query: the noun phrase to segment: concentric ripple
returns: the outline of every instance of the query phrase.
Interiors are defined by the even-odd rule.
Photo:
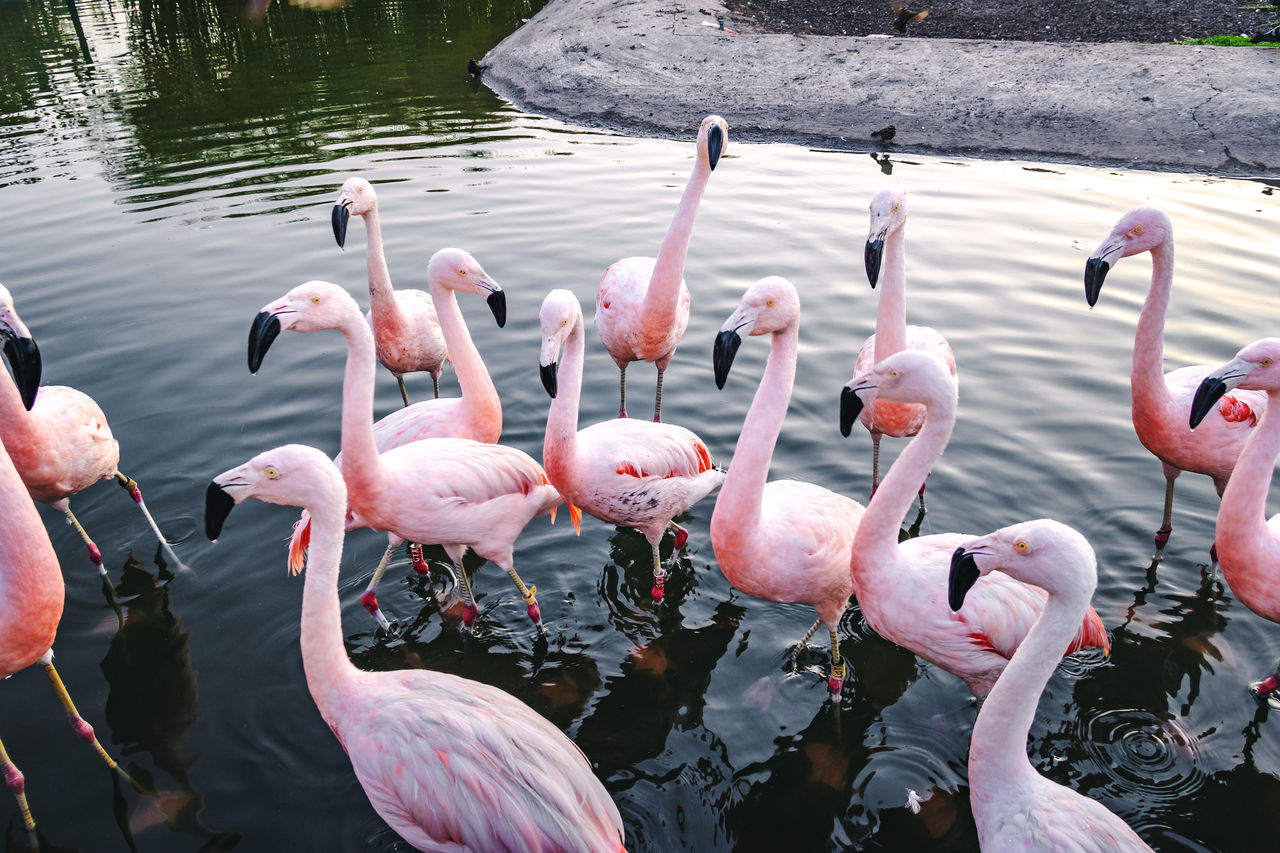
[[[1200,789],[1208,778],[1202,768],[1201,748],[1197,736],[1188,731],[1175,719],[1164,719],[1138,709],[1105,710],[1091,716],[1083,716],[1076,722],[1081,743],[1107,781],[1101,785],[1106,794],[1134,803],[1141,803],[1143,811],[1150,812],[1165,804],[1184,799]]]

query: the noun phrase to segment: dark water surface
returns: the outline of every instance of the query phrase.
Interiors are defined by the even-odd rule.
[[[8,0],[0,13],[0,271],[43,350],[47,383],[74,385],[98,399],[122,445],[122,460],[197,578],[169,578],[141,517],[120,490],[102,483],[73,500],[126,603],[116,617],[77,538],[54,511],[43,510],[69,582],[57,654],[66,683],[110,750],[168,794],[159,803],[127,793],[118,819],[110,775],[70,731],[42,674],[27,670],[0,686],[0,734],[20,767],[48,850],[130,850],[157,851],[408,850],[373,811],[305,689],[297,641],[302,580],[286,575],[284,543],[294,512],[253,502],[235,511],[216,546],[198,533],[208,478],[268,447],[297,440],[337,452],[343,345],[337,333],[283,337],[256,378],[245,370],[246,331],[258,308],[308,278],[332,279],[366,302],[363,227],[340,253],[329,232],[329,210],[341,181],[358,173],[378,185],[389,265],[397,285],[423,287],[426,259],[443,245],[468,247],[507,290],[510,322],[500,331],[477,300],[460,300],[504,403],[504,441],[539,457],[548,401],[538,379],[537,308],[548,289],[567,286],[590,308],[600,272],[617,257],[655,254],[691,166],[692,137],[669,142],[603,135],[516,112],[468,78],[464,66],[537,10],[534,1],[358,0],[329,13],[274,3],[257,24],[237,2],[84,2]],[[1227,360],[1245,341],[1280,332],[1276,199],[1263,183],[1192,176],[894,156],[891,178],[866,155],[732,142],[703,200],[686,271],[695,302],[688,332],[666,379],[665,418],[695,429],[726,464],[768,351],[763,340],[746,340],[724,392],[713,387],[712,337],[749,283],[782,273],[799,287],[805,312],[799,380],[772,469],[865,499],[870,479],[870,438],[837,435],[837,398],[876,311],[861,265],[869,197],[893,180],[909,191],[909,318],[947,334],[960,364],[961,408],[952,444],[932,474],[921,532],[985,531],[1028,517],[1052,516],[1085,531],[1100,555],[1096,607],[1113,636],[1113,653],[1067,662],[1047,687],[1029,743],[1031,761],[1053,778],[1104,801],[1160,850],[1258,850],[1270,843],[1280,802],[1280,725],[1244,691],[1280,658],[1280,628],[1253,615],[1204,570],[1218,500],[1207,477],[1179,479],[1173,539],[1158,570],[1148,569],[1164,484],[1159,464],[1136,441],[1127,412],[1132,333],[1151,269],[1146,257],[1120,263],[1092,312],[1083,302],[1083,261],[1126,208],[1156,202],[1174,219],[1178,268],[1168,323],[1167,367]],[[624,815],[629,850],[976,850],[964,764],[975,710],[961,682],[871,634],[851,609],[840,634],[853,671],[839,709],[826,702],[820,650],[790,668],[785,655],[813,619],[810,608],[753,601],[729,588],[708,544],[709,499],[689,517],[691,552],[654,608],[644,539],[587,518],[581,537],[537,519],[517,544],[517,566],[537,587],[550,638],[536,644],[511,584],[490,566],[476,577],[482,613],[475,639],[461,640],[457,611],[441,612],[401,555],[382,589],[383,606],[403,624],[403,639],[379,639],[357,598],[386,541],[368,530],[349,537],[343,572],[344,623],[351,656],[364,668],[430,667],[493,683],[517,695],[564,729],[589,755]],[[616,412],[616,370],[589,330],[583,424]],[[24,849],[18,809],[0,792],[0,819],[13,849]],[[655,374],[632,369],[633,408],[643,414]],[[379,373],[378,414],[399,405],[394,380]],[[429,380],[414,376],[411,394],[430,394]]]

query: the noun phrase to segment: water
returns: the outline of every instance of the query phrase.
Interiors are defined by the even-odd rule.
[[[78,2],[81,41],[67,5],[16,0],[0,5],[0,275],[43,348],[46,380],[91,392],[109,416],[129,472],[197,577],[169,579],[138,511],[109,483],[86,490],[72,505],[98,542],[126,605],[116,618],[74,533],[44,508],[69,586],[56,652],[66,683],[110,750],[168,794],[158,803],[127,793],[120,815],[139,851],[408,850],[373,812],[305,690],[296,637],[302,583],[284,571],[291,510],[253,503],[236,510],[216,546],[198,533],[209,477],[277,443],[302,441],[336,453],[343,347],[338,334],[285,335],[254,378],[243,361],[248,324],[261,306],[307,278],[333,279],[365,301],[363,228],[340,253],[329,234],[329,208],[344,177],[359,173],[378,185],[390,271],[399,286],[423,286],[427,258],[445,244],[470,248],[508,292],[509,322],[500,331],[477,300],[460,301],[504,403],[505,441],[538,457],[548,401],[538,379],[537,308],[549,288],[570,287],[589,308],[600,272],[617,257],[655,253],[691,167],[692,140],[650,140],[602,134],[516,112],[467,77],[465,66],[537,9],[531,2],[354,2],[335,12],[273,4],[255,25],[237,2]],[[876,311],[861,265],[869,197],[892,180],[909,191],[909,318],[945,331],[960,363],[961,405],[953,441],[931,477],[922,532],[985,531],[1028,517],[1055,517],[1084,531],[1100,555],[1096,608],[1113,636],[1113,654],[1068,661],[1049,684],[1030,736],[1029,757],[1043,773],[1100,799],[1161,850],[1256,850],[1280,804],[1280,730],[1244,689],[1280,659],[1280,628],[1253,615],[1204,570],[1218,500],[1207,477],[1179,479],[1172,540],[1158,571],[1148,568],[1164,479],[1128,422],[1128,372],[1134,326],[1151,268],[1144,257],[1119,263],[1094,310],[1083,302],[1083,261],[1126,208],[1156,202],[1174,219],[1177,275],[1168,321],[1167,367],[1226,361],[1246,341],[1277,332],[1276,200],[1265,183],[1051,165],[839,153],[732,141],[704,199],[686,269],[695,308],[667,380],[663,415],[702,434],[717,459],[727,463],[768,347],[746,340],[723,392],[712,383],[710,343],[748,285],[766,273],[789,276],[802,294],[801,372],[772,475],[809,479],[863,500],[870,485],[870,439],[838,437],[836,400]],[[581,536],[536,520],[517,544],[517,565],[538,588],[550,640],[536,644],[512,586],[490,566],[476,576],[482,614],[475,639],[461,640],[456,608],[441,614],[401,556],[380,592],[404,639],[380,640],[356,599],[384,544],[367,530],[349,538],[344,566],[344,624],[351,656],[364,668],[434,667],[498,685],[529,703],[581,744],[621,808],[630,850],[976,850],[964,765],[975,710],[960,682],[871,634],[850,610],[840,633],[852,671],[839,711],[826,702],[820,649],[790,668],[785,656],[812,620],[811,609],[753,601],[729,588],[710,553],[710,499],[690,514],[690,554],[668,583],[668,604],[652,607],[644,539],[587,518]],[[22,769],[47,850],[128,850],[109,775],[69,730],[44,678],[33,669],[2,685],[0,734]],[[616,412],[616,370],[589,330],[583,424]],[[653,369],[633,367],[630,388],[636,414],[651,400]],[[0,793],[0,821],[21,850],[18,810]],[[379,373],[378,414],[399,405],[395,381]],[[428,379],[415,376],[410,394],[430,394]],[[886,463],[903,446],[886,439]]]

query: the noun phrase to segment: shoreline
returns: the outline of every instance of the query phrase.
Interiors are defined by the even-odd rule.
[[[758,142],[789,142],[849,151],[972,157],[1200,173],[1267,180],[1280,179],[1280,114],[1273,89],[1280,76],[1280,50],[1134,43],[1069,43],[780,35],[751,32],[717,2],[693,4],[683,0],[554,0],[484,57],[484,83],[519,108],[594,128],[647,135],[686,135],[708,112],[725,116],[736,139]],[[892,142],[882,144],[870,134],[891,125],[897,130]],[[713,21],[720,16],[738,35],[718,30]]]

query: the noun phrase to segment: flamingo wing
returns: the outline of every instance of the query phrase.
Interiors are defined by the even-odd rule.
[[[390,470],[431,471],[433,476],[421,478],[414,483],[414,490],[441,499],[457,499],[470,503],[482,503],[500,496],[516,493],[527,494],[534,489],[550,483],[542,466],[522,451],[502,445],[488,444],[460,438],[429,438],[391,449],[382,455],[383,462]]]
[[[578,433],[579,442],[584,446],[583,456],[605,461],[614,467],[615,473],[641,478],[693,477],[714,468],[706,444],[692,432],[679,426],[636,419],[614,419],[589,426]]]

